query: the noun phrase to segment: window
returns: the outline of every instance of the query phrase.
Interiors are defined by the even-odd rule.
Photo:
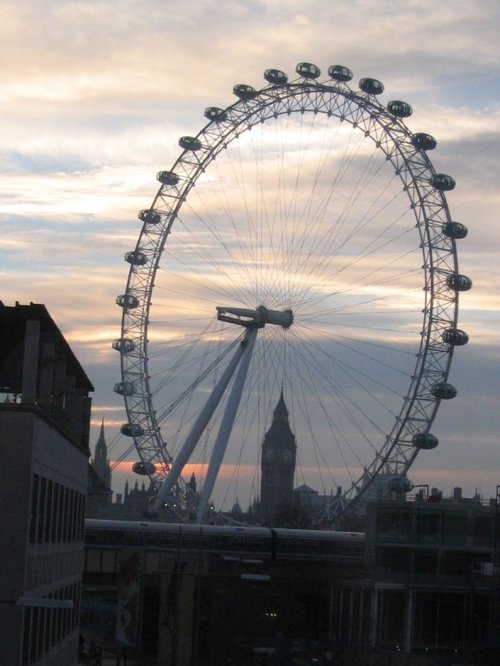
[[[438,572],[438,550],[421,550],[419,549],[415,551],[414,560],[414,570],[415,574],[420,575],[435,576]]]
[[[30,531],[29,537],[30,543],[35,543],[37,535],[37,525],[39,506],[39,476],[36,474],[32,474],[31,501]]]
[[[101,570],[101,549],[94,549],[86,548],[86,556],[85,571],[88,573],[99,573]]]
[[[377,565],[387,572],[394,573],[405,573],[409,572],[410,553],[409,550],[397,547],[385,547],[377,549]]]
[[[439,574],[456,577],[464,577],[469,574],[471,566],[469,554],[462,551],[451,551],[447,550],[442,552]]]
[[[114,548],[109,550],[102,550],[102,554],[101,571],[114,574],[117,570],[116,561],[117,552]]]
[[[404,629],[404,623],[406,611],[405,604],[405,593],[401,590],[386,590],[380,593],[379,604],[379,638],[381,645],[394,645],[403,643]]]
[[[52,517],[51,530],[50,541],[53,543],[57,542],[58,538],[58,524],[60,517],[60,493],[61,487],[59,483],[54,483],[53,492],[53,506]]]
[[[417,514],[417,542],[420,544],[438,544],[440,541],[441,533],[440,535],[441,521],[440,520],[441,516],[439,512],[428,512],[422,511]]]
[[[389,541],[396,540],[398,534],[399,520],[399,511],[396,509],[380,509],[378,515],[378,524],[377,528],[378,536],[378,540]]]
[[[40,477],[39,487],[39,500],[37,517],[36,540],[37,543],[43,543],[44,526],[46,507],[46,491],[47,481],[44,477]]]
[[[443,544],[448,545],[466,545],[467,527],[467,514],[464,512],[445,512],[443,516]]]
[[[46,483],[46,503],[44,519],[44,533],[43,540],[45,543],[49,543],[51,538],[51,524],[54,513],[52,504],[53,500],[53,483],[51,480],[47,480]]]
[[[473,541],[475,546],[489,546],[493,547],[494,540],[493,536],[494,528],[494,517],[491,515],[475,515],[473,525]]]
[[[411,540],[411,514],[409,510],[405,509],[381,509],[378,514],[378,540],[402,543],[409,543]]]

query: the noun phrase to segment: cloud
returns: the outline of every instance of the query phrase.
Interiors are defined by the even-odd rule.
[[[462,468],[498,467],[496,410],[492,401],[499,388],[493,370],[500,313],[498,265],[499,226],[494,223],[498,206],[499,90],[498,30],[500,9],[497,1],[436,3],[431,0],[411,0],[395,8],[382,0],[356,0],[336,3],[265,0],[249,2],[234,0],[183,2],[124,0],[118,5],[108,0],[32,1],[4,2],[0,10],[2,26],[0,89],[0,167],[4,175],[0,188],[0,277],[3,303],[44,301],[96,385],[93,422],[97,429],[103,414],[113,433],[125,419],[122,401],[111,389],[119,377],[119,356],[109,345],[118,336],[122,311],[114,303],[115,295],[124,292],[128,269],[122,255],[135,247],[140,227],[136,211],[149,207],[157,190],[156,171],[170,168],[179,155],[178,136],[197,133],[204,124],[203,109],[210,105],[226,106],[234,102],[233,84],[243,82],[262,87],[264,69],[278,67],[294,78],[297,61],[317,62],[326,78],[328,65],[340,62],[354,69],[353,88],[363,75],[381,79],[387,87],[382,99],[406,99],[415,109],[408,123],[412,130],[429,132],[438,138],[438,148],[430,156],[436,169],[455,176],[459,185],[447,197],[453,217],[469,226],[469,238],[458,242],[460,270],[473,278],[474,288],[460,297],[460,325],[472,335],[469,346],[456,352],[452,373],[461,393],[455,404],[440,410],[436,428],[445,434],[434,459],[443,471],[460,459]],[[164,300],[163,289],[173,289],[174,282],[162,282],[154,298]],[[180,288],[169,302],[180,306],[184,297]],[[482,465],[475,462],[472,441],[480,448]],[[202,284],[206,288],[217,281],[213,276]],[[130,442],[115,445],[125,449]]]

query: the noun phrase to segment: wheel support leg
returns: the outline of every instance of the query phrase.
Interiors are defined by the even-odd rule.
[[[209,466],[203,487],[197,512],[196,524],[201,524],[205,515],[208,504],[226,449],[240,402],[258,330],[257,328],[249,328],[245,336],[246,348],[235,378],[212,453]]]
[[[166,501],[169,495],[194,449],[210,420],[224,393],[245,351],[247,344],[246,342],[251,329],[249,329],[244,339],[238,348],[212,392],[178,454],[175,458],[169,473],[159,490],[154,500],[150,505],[149,512],[153,514],[158,513],[160,508]]]

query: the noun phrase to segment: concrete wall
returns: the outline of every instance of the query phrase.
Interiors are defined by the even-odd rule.
[[[60,595],[63,589],[77,590],[81,579],[83,564],[83,543],[82,539],[63,542],[59,539],[30,543],[32,479],[34,474],[73,492],[81,502],[86,493],[87,457],[84,452],[71,444],[39,414],[37,408],[20,405],[2,405],[0,411],[0,550],[2,554],[0,572],[1,603],[0,608],[0,664],[21,664],[23,633],[23,616],[29,612],[29,606],[17,606],[18,599],[42,598],[52,595]],[[75,628],[38,663],[70,664],[76,662],[78,632]],[[71,661],[65,656],[62,661],[62,654],[72,654]],[[76,608],[80,599],[76,599]]]

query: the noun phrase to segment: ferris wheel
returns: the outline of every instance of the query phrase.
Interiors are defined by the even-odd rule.
[[[121,378],[114,390],[123,395],[128,419],[121,432],[133,439],[140,459],[134,469],[149,476],[156,492],[155,507],[170,503],[181,518],[195,515],[202,523],[216,487],[243,499],[236,482],[245,480],[255,495],[262,440],[280,395],[284,395],[297,445],[297,479],[337,501],[333,513],[358,500],[383,478],[387,490],[407,491],[411,486],[406,474],[419,452],[439,444],[430,429],[441,401],[457,395],[448,377],[454,347],[466,344],[469,336],[457,327],[458,295],[472,286],[469,278],[458,271],[456,241],[467,236],[467,227],[451,219],[444,193],[456,187],[452,177],[435,171],[428,154],[437,144],[431,134],[411,132],[404,120],[413,113],[409,104],[400,100],[378,101],[385,88],[376,78],[361,78],[358,87],[351,87],[352,72],[342,65],[329,66],[327,78],[311,63],[298,63],[293,81],[277,69],[266,70],[262,90],[240,83],[232,89],[237,101],[226,108],[207,107],[205,125],[196,135],[179,138],[180,153],[170,169],[158,172],[159,189],[149,208],[138,213],[142,225],[135,248],[124,255],[130,267],[125,291],[115,300],[122,309],[121,337],[112,344],[121,357]],[[194,494],[192,471],[202,490]]]

